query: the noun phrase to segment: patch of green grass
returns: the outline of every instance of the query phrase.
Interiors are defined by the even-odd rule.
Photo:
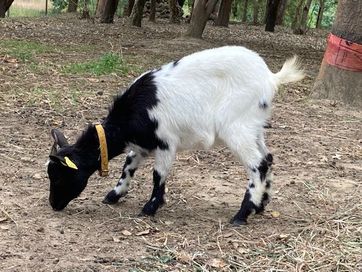
[[[54,51],[48,46],[44,45],[43,44],[31,41],[11,40],[4,40],[0,41],[0,53],[5,54],[7,54],[23,62],[29,62],[34,60],[34,56],[35,56],[42,53],[50,52]]]
[[[25,8],[13,6],[10,9],[10,14],[9,12],[10,17],[37,17],[45,15],[45,11],[43,10],[35,9]]]
[[[63,72],[73,74],[91,74],[99,76],[114,73],[122,75],[126,74],[130,71],[130,67],[124,60],[120,55],[112,52],[109,52],[104,54],[97,59],[88,61],[83,63],[77,63],[68,65],[63,68]]]
[[[40,108],[48,107],[57,112],[62,112],[66,108],[65,105],[72,106],[77,106],[80,101],[81,91],[78,89],[71,89],[66,92],[54,89],[47,89],[39,87],[31,88],[27,94],[27,98],[23,97],[27,102],[27,106],[34,107],[42,107]]]

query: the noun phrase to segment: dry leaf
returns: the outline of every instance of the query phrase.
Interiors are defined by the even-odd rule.
[[[121,240],[117,237],[112,237],[114,242],[119,243],[120,241]]]
[[[212,259],[209,263],[210,266],[216,268],[222,268],[226,266],[226,263],[221,259],[220,259],[214,258],[216,259]]]
[[[182,252],[177,253],[176,257],[177,261],[182,262],[180,263],[184,263],[186,264],[191,262],[192,260],[192,256],[186,252],[184,251],[180,251]]]
[[[9,227],[5,226],[0,226],[0,229],[5,230],[9,230]]]
[[[125,236],[130,236],[133,234],[131,232],[127,230],[123,230],[121,233]]]
[[[276,218],[280,216],[280,212],[276,211],[272,211],[271,213],[272,217]]]
[[[151,230],[147,229],[146,230],[136,233],[136,236],[139,236],[146,235],[150,233],[150,231]]]
[[[0,217],[0,222],[4,222],[8,220],[8,218],[6,217],[2,217],[1,219]]]
[[[235,232],[227,232],[229,233],[224,233],[223,236],[224,238],[228,238],[232,236],[234,233]]]

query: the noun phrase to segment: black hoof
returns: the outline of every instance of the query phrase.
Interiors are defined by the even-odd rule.
[[[109,192],[103,200],[102,203],[105,204],[116,204],[119,200],[121,197],[121,195],[117,195],[115,191],[113,190]]]
[[[241,219],[233,218],[230,222],[233,226],[237,226],[246,225],[247,223],[246,219]]]

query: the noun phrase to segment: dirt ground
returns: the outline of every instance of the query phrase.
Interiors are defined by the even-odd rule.
[[[294,36],[286,29],[278,27],[275,34],[266,33],[259,27],[234,24],[227,29],[208,26],[204,40],[188,40],[180,37],[186,25],[171,25],[166,22],[146,23],[141,29],[130,27],[120,18],[112,25],[103,25],[63,15],[58,17],[27,19],[4,19],[0,23],[0,271],[348,271],[362,271],[362,204],[361,200],[362,154],[361,109],[351,108],[336,101],[321,101],[310,99],[310,93],[323,55],[327,31],[310,31],[304,36]],[[105,116],[114,95],[125,88],[139,73],[198,50],[230,44],[243,45],[256,51],[264,58],[272,71],[278,71],[286,58],[296,53],[301,59],[308,77],[296,84],[282,87],[275,100],[271,128],[267,130],[267,142],[275,158],[274,198],[263,215],[252,216],[247,226],[233,227],[228,222],[237,211],[247,183],[244,169],[226,148],[219,147],[212,150],[179,153],[168,180],[167,204],[161,208],[153,219],[136,216],[150,196],[152,185],[152,157],[136,174],[129,193],[119,204],[112,206],[100,203],[104,196],[117,182],[125,155],[111,161],[111,175],[105,179],[93,174],[85,191],[62,212],[54,212],[48,204],[48,179],[45,166],[51,145],[50,129],[59,126],[73,142],[89,122],[96,122]],[[93,59],[108,51],[119,52],[133,68],[125,77],[115,74],[103,76],[66,74],[61,71],[62,65]],[[1,45],[1,41],[34,42],[46,47],[24,60]]]

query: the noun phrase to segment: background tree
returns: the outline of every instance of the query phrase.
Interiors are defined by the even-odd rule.
[[[186,32],[185,36],[195,38],[201,38],[206,25],[207,21],[217,2],[217,0],[195,0],[194,8],[192,14],[190,24]]]
[[[136,0],[133,7],[130,17],[130,21],[131,25],[141,27],[142,20],[144,7],[146,2],[146,0]]]
[[[267,1],[266,18],[266,24],[265,31],[274,32],[275,24],[276,26],[276,21],[278,10],[278,8],[280,0],[269,0]]]
[[[218,15],[215,21],[215,25],[217,26],[221,26],[228,27],[230,16],[231,8],[232,4],[232,0],[222,0],[219,8]]]
[[[156,0],[150,0],[150,10],[149,21],[154,22],[156,21]]]
[[[323,17],[324,10],[325,4],[325,0],[319,0],[319,6],[317,18],[316,24],[316,28],[321,28],[321,25]]]
[[[253,0],[253,23],[254,25],[258,25],[259,23],[259,16],[260,12],[263,2],[263,0]]]
[[[362,107],[362,60],[359,58],[359,71],[351,71],[330,65],[323,59],[318,76],[314,85],[313,94],[315,97],[341,100],[349,104],[350,104]],[[335,35],[348,41],[362,45],[362,1],[358,0],[339,0],[336,16],[331,32]],[[355,62],[358,58],[357,54]]]
[[[177,0],[167,0],[169,1],[170,15],[170,22],[173,23],[180,23],[180,9]]]
[[[100,15],[101,19],[100,20],[101,23],[113,23],[114,17],[114,15],[117,9],[118,4],[118,0],[105,0],[105,2],[102,1],[103,6],[101,11],[103,12]],[[99,5],[101,2],[100,0]],[[99,6],[98,7],[99,9]]]
[[[280,0],[278,8],[276,23],[276,25],[283,25],[284,18],[286,9],[288,4],[288,0]]]
[[[78,4],[78,0],[69,0],[67,12],[76,12],[77,10]]]
[[[14,0],[0,0],[0,18],[4,18],[6,14],[7,10],[8,11]]]
[[[248,5],[249,1],[248,0],[244,0],[243,10],[242,21],[242,22],[246,22],[247,20]]]
[[[307,27],[307,23],[309,11],[312,1],[313,0],[306,0],[301,11],[301,16],[299,13],[299,16],[293,28],[293,33],[298,35],[305,34]]]
[[[126,5],[125,6],[123,14],[124,16],[129,17],[131,15],[132,11],[135,1],[136,0],[128,0]],[[152,3],[154,3],[154,8],[156,8],[156,0],[151,0],[151,6],[152,8]]]

